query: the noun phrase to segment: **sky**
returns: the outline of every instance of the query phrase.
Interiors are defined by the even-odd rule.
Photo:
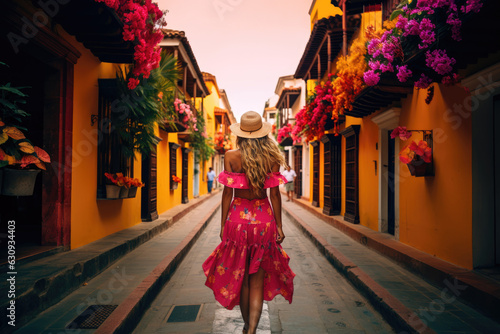
[[[169,11],[166,16],[167,28],[184,31],[193,51],[201,71],[215,74],[219,88],[226,91],[233,112],[237,119],[246,111],[252,110],[262,113],[266,101],[273,95],[279,77],[294,74],[302,55],[310,35],[310,19],[308,13],[312,0],[157,0],[160,9]]]

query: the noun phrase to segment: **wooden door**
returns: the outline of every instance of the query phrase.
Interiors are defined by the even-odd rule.
[[[493,115],[494,121],[494,178],[495,182],[494,186],[495,208],[494,216],[495,218],[494,226],[495,234],[495,264],[500,266],[500,96],[496,96],[494,100],[494,111]]]
[[[312,205],[318,207],[319,207],[319,166],[320,160],[319,151],[320,153],[319,141],[314,141],[310,143],[313,147],[313,189],[312,194],[313,192],[313,198]]]
[[[339,215],[341,210],[341,137],[329,134],[322,137],[322,141],[324,144],[324,202],[323,213],[327,215]]]
[[[387,209],[388,207],[387,218],[388,228],[387,233],[394,235],[395,233],[395,172],[395,139],[390,136],[392,131],[388,131],[388,176]]]
[[[142,193],[141,206],[141,217],[143,221],[152,221],[158,219],[157,206],[157,158],[156,151],[152,151],[150,155],[143,160],[142,165],[142,179],[145,186],[141,188]]]
[[[345,166],[346,170],[345,179],[346,188],[345,195],[345,214],[344,219],[349,222],[359,224],[359,200],[358,177],[358,147],[359,149],[358,137],[360,126],[358,125],[353,125],[340,132],[345,137],[346,143],[346,151]]]
[[[294,154],[294,169],[297,175],[296,180],[294,187],[294,191],[296,196],[296,198],[300,198],[302,195],[302,176],[303,172],[302,165],[302,151],[303,147],[301,145],[299,146],[294,146],[293,150]]]

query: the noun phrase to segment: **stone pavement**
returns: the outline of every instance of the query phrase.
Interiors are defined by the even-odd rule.
[[[342,333],[346,334],[361,333],[393,333],[391,328],[366,300],[345,278],[340,275],[306,237],[285,216],[283,221],[286,238],[282,246],[291,257],[290,266],[297,276],[294,280],[295,291],[292,305],[279,295],[267,305],[260,320],[258,333]],[[176,272],[157,297],[136,327],[134,333],[241,333],[243,323],[237,306],[233,311],[227,311],[215,301],[212,291],[204,285],[205,277],[201,267],[203,262],[220,242],[220,211],[214,217],[195,245],[190,251]],[[167,322],[169,314],[175,305],[202,305],[198,319],[193,322]]]
[[[179,205],[161,214],[158,220],[150,222],[145,222],[115,233],[86,245],[73,250],[64,252],[38,259],[16,263],[16,270],[18,274],[16,278],[16,327],[22,326],[32,319],[44,310],[53,305],[74,291],[84,283],[104,270],[112,263],[171,226],[182,218],[186,213],[210,198],[211,196],[205,195],[190,201],[186,204]],[[0,331],[12,332],[13,328],[7,325],[7,318],[1,318],[0,323]],[[6,293],[0,296],[0,305],[5,310],[9,301]],[[7,291],[7,281],[3,279],[0,283],[0,291]],[[0,272],[6,272],[7,268],[2,267]]]
[[[97,276],[93,278],[55,305],[42,312],[38,316],[23,327],[18,329],[15,333],[59,333],[94,332],[94,330],[66,330],[67,326],[90,305],[121,305],[144,279],[148,277],[161,261],[173,251],[181,243],[210,211],[215,211],[220,203],[220,193],[206,200],[195,208],[181,214],[184,216],[176,223],[154,238],[146,242],[118,260]]]
[[[373,286],[377,291],[367,291],[368,294],[374,292],[385,296],[389,299],[394,298],[419,317],[408,317],[409,322],[417,332],[456,333],[500,333],[500,324],[491,319],[465,304],[457,298],[466,287],[451,279],[443,284],[448,288],[439,289],[382,255],[370,249],[354,240],[307,210],[300,204],[285,202],[283,206],[286,213],[298,226],[303,226],[309,230],[310,238],[331,257],[331,261],[353,281],[358,280],[358,274],[348,273],[356,269],[367,274],[368,289]],[[416,321],[420,317],[421,322]],[[330,248],[326,251],[325,246]],[[325,241],[327,245],[321,244]],[[370,284],[370,280],[375,281]],[[385,301],[381,300],[381,304]]]

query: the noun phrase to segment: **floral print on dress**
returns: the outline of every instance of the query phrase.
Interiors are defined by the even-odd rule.
[[[290,258],[276,242],[277,231],[274,216],[268,199],[249,200],[240,198],[234,198],[230,207],[235,209],[229,211],[223,232],[223,240],[210,255],[203,264],[203,270],[207,278],[205,285],[211,288],[217,301],[223,306],[230,309],[239,304],[239,296],[246,268],[249,274],[255,273],[261,268],[265,271],[264,286],[264,298],[268,301],[272,300],[276,295],[280,294],[291,303],[293,295],[293,280],[295,275],[289,266]]]

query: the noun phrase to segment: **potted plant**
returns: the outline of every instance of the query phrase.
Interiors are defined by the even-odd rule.
[[[399,154],[400,161],[406,164],[412,176],[420,177],[421,176],[428,176],[432,175],[432,148],[428,146],[427,142],[421,139],[417,144],[414,140],[408,145],[403,148]],[[412,135],[411,131],[409,131],[404,127],[399,126],[391,134],[391,138],[399,137],[402,140],[408,140]]]
[[[128,198],[134,198],[136,197],[137,189],[144,186],[144,182],[143,184],[139,179],[135,178],[131,178],[129,182],[130,184],[128,195]]]
[[[178,188],[178,183],[179,183],[183,180],[175,175],[172,175],[171,190],[174,190]]]
[[[292,126],[288,123],[278,130],[277,140],[280,145],[284,147],[286,146],[290,146],[293,144],[293,140],[291,134],[292,130]]]
[[[107,178],[106,191],[106,198],[111,199],[116,199],[120,198],[120,192],[124,185],[123,180],[123,175],[124,174],[120,173],[115,174],[105,173],[105,177]],[[121,174],[121,177],[117,176]]]
[[[0,120],[0,169],[2,181],[1,184],[1,194],[8,196],[29,196],[33,195],[34,188],[36,177],[41,170],[46,170],[45,163],[50,163],[50,158],[46,151],[32,144],[19,129],[13,126],[7,126],[4,122]]]
[[[50,163],[50,158],[46,151],[34,145],[30,140],[26,138],[23,132],[27,130],[25,127],[21,126],[23,118],[30,115],[21,109],[21,105],[26,104],[26,95],[21,90],[26,87],[14,87],[9,83],[0,86],[0,193],[9,196],[29,196],[33,194],[36,177],[40,171],[46,169],[45,163]],[[0,65],[8,66],[5,64],[0,62]]]

